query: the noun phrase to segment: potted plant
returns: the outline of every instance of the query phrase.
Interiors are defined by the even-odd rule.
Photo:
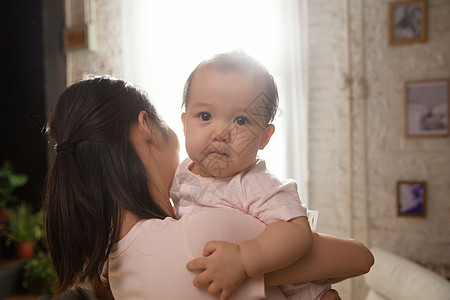
[[[10,211],[9,220],[9,225],[6,230],[6,234],[8,238],[8,242],[14,242],[15,258],[29,258],[33,256],[36,241],[43,237],[43,224],[42,213],[41,211],[34,213],[30,205],[23,203]]]
[[[26,262],[24,266],[22,285],[26,291],[36,294],[52,296],[55,292],[55,288],[57,281],[57,275],[52,262],[51,258],[49,254],[42,251],[40,251],[36,256]]]
[[[16,173],[10,161],[6,160],[3,164],[0,169],[0,224],[7,225],[8,223],[8,209],[13,203],[17,202],[17,197],[14,196],[13,193],[18,187],[25,185],[28,180],[28,176],[24,174]]]

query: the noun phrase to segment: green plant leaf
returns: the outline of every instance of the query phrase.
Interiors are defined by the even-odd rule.
[[[28,180],[28,176],[23,174],[10,174],[9,180],[12,187],[16,187],[15,188],[25,185]]]
[[[51,295],[55,294],[55,289],[57,281],[57,275],[52,262],[50,255],[46,253],[40,252],[37,256],[27,261],[24,267],[22,286],[28,291],[32,293]]]
[[[33,213],[31,206],[30,206],[25,203],[23,203],[10,211],[9,220],[9,226],[7,235],[9,240],[18,242],[29,241],[34,241],[38,240],[43,237],[43,221],[41,212]]]
[[[0,170],[0,209],[3,209],[7,207],[12,203],[16,202],[17,198],[13,194],[15,189],[26,184],[28,180],[28,176],[27,175],[14,172],[14,168],[9,160],[4,161]]]

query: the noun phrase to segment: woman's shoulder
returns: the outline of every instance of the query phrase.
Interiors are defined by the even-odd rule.
[[[216,208],[207,208],[193,214],[183,216],[180,220],[186,223],[191,225],[202,224],[208,224],[209,222],[213,222],[216,224],[227,224],[232,221],[240,224],[244,223],[249,224],[257,224],[260,222],[252,216],[247,214],[243,212],[232,209]]]
[[[239,242],[242,240],[254,238],[257,235],[264,230],[265,226],[262,222],[252,216],[239,211],[219,208],[214,208],[210,209],[205,209],[199,212],[189,215],[183,216],[180,220],[182,223],[184,233],[189,235],[188,240],[194,241],[194,244],[201,244],[210,240],[220,240],[232,242]]]
[[[128,232],[125,236],[114,244],[111,255],[116,256],[120,255],[136,242],[136,240],[149,238],[150,235],[154,237],[161,234],[166,234],[170,231],[176,231],[178,226],[176,220],[170,217],[163,219],[144,219],[137,222]]]

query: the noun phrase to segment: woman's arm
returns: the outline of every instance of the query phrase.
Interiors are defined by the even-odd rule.
[[[374,258],[371,252],[361,243],[355,240],[340,238],[324,234],[313,233],[313,242],[312,247],[309,252],[295,263],[278,271],[272,272],[265,275],[265,281],[267,286],[273,286],[285,284],[306,282],[328,278],[333,282],[337,282],[352,277],[361,275],[369,271],[374,262]]]

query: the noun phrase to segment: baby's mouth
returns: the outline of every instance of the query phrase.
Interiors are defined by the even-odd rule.
[[[202,161],[205,159],[208,161],[224,161],[228,162],[231,161],[230,153],[223,147],[218,147],[211,145],[206,149],[201,154],[203,158],[201,159]]]
[[[228,157],[228,154],[223,152],[217,151],[213,151],[208,154],[211,156],[220,158],[224,157]]]

